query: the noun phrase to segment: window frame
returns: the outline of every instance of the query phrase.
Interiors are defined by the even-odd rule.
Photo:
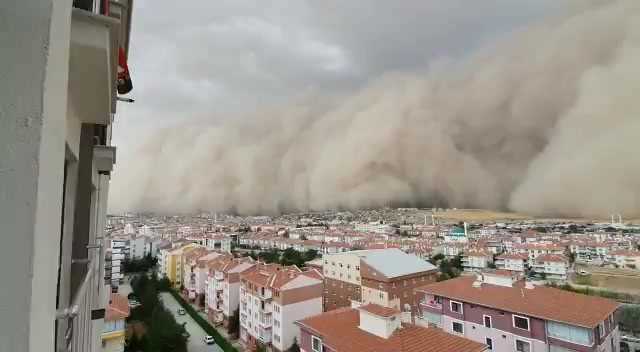
[[[493,328],[492,317],[489,315],[483,315],[483,326],[487,328]],[[487,326],[486,321],[487,318],[489,318],[489,326]]]
[[[529,345],[529,352],[531,352],[532,348],[531,350],[532,345],[530,340],[518,337],[517,336],[514,340],[514,351],[519,352],[517,348],[517,343],[518,341],[526,343]]]
[[[314,335],[311,335],[311,350],[314,352],[323,352],[323,350],[322,339]],[[316,349],[314,346],[314,342],[317,341],[318,341],[319,345],[319,349]]]
[[[460,321],[454,320],[451,322],[452,332],[455,334],[460,334],[464,335],[464,323]],[[457,332],[454,327],[454,324],[458,324],[461,326],[462,330],[461,332]]]
[[[487,349],[490,351],[493,351],[493,339],[489,337],[485,337],[485,344],[490,347]]]
[[[525,331],[530,331],[531,328],[530,323],[530,319],[527,317],[514,314],[512,314],[512,324],[513,328],[514,328]],[[516,323],[515,325],[516,318],[520,318],[526,320],[527,322],[527,327],[526,329],[516,326]]]
[[[464,313],[463,303],[461,302],[451,300],[449,301],[450,305],[450,312],[452,312],[458,314],[463,315]],[[460,311],[458,312],[453,310],[453,304],[458,304],[460,308]]]

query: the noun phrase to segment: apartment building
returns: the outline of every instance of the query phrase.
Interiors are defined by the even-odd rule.
[[[182,257],[182,273],[181,277],[183,278],[182,284],[183,288],[183,295],[193,302],[196,298],[196,287],[198,263],[198,259],[210,253],[205,247],[197,247],[190,251],[184,253]]]
[[[543,274],[546,280],[560,282],[566,282],[569,268],[569,259],[562,255],[545,254],[547,255],[541,255],[536,258],[534,263],[531,268],[537,273]]]
[[[489,268],[490,264],[493,264],[494,260],[493,258],[493,254],[487,251],[481,250],[471,250],[463,254],[462,259],[462,265],[465,271],[473,272]]]
[[[290,347],[299,334],[299,328],[294,322],[322,312],[322,291],[323,283],[321,274],[314,270],[308,271],[302,271],[296,267],[282,267],[278,265],[271,265],[258,264],[255,269],[240,275],[240,338],[244,345],[251,349],[258,345],[264,345],[275,351],[284,351]]]
[[[410,254],[407,254],[396,248],[387,249],[364,250],[328,255],[323,255],[324,295],[324,310],[328,311],[342,307],[350,307],[352,302],[373,303],[400,310],[417,309],[417,302],[414,296],[414,288],[436,281],[437,275],[437,268],[430,263]]]
[[[198,245],[193,243],[189,243],[178,247],[178,248],[171,249],[166,252],[166,257],[164,261],[164,274],[171,282],[174,286],[179,287],[184,284],[184,270],[183,272],[184,264],[184,255],[189,253],[197,248],[203,248]]]
[[[425,286],[417,290],[424,297],[421,303],[422,316],[419,320],[420,324],[437,326],[448,332],[488,345],[492,351],[503,352],[559,352],[576,351],[611,352],[618,351],[620,336],[615,314],[620,305],[613,301],[598,297],[582,295],[550,287],[532,285],[513,273],[494,271],[471,276],[461,277]]]
[[[618,268],[635,269],[640,269],[640,251],[622,250],[617,250],[609,253],[608,261],[615,264]]]
[[[402,313],[398,310],[373,304],[369,304],[355,308],[341,308],[296,322],[300,329],[300,352],[389,352],[481,352],[487,350],[487,346],[482,343],[475,342],[465,338],[446,333],[439,329],[423,327],[411,324],[404,318]]]
[[[102,352],[123,352],[125,344],[125,320],[130,314],[127,297],[125,297],[116,293],[111,293],[108,305],[105,312],[104,325],[101,335],[102,345]]]
[[[239,258],[233,258],[230,256],[225,256],[208,263],[209,273],[206,283],[206,301],[205,310],[210,321],[217,324],[221,323],[226,327],[230,319],[239,308],[240,294],[240,275],[247,273],[254,268],[256,264],[251,257]]]
[[[511,247],[512,253],[523,253],[528,255],[530,263],[533,263],[536,258],[541,255],[549,254],[560,255],[564,255],[567,248],[559,245],[553,244],[543,244],[528,243],[524,244],[516,244]]]
[[[0,142],[0,220],[3,244],[0,248],[0,276],[3,280],[0,320],[0,351],[97,351],[101,349],[100,337],[104,323],[104,314],[110,291],[103,278],[105,246],[104,235],[110,174],[115,162],[115,147],[111,146],[111,124],[117,109],[118,67],[126,68],[132,12],[130,0],[99,1],[43,0],[2,1],[0,27],[0,62],[3,68],[0,90]]]
[[[496,268],[502,270],[506,270],[514,272],[523,273],[528,269],[529,255],[525,253],[505,253],[496,257],[495,262]]]

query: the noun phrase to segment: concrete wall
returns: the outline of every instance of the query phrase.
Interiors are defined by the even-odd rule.
[[[65,150],[65,125],[68,64],[71,0],[22,0],[3,2],[0,16],[0,66],[4,68],[0,73],[0,129],[0,216],[2,245],[0,249],[0,275],[7,284],[0,291],[0,351],[47,351],[52,349],[54,338],[57,275],[60,238],[60,226]]]
[[[279,313],[274,310],[273,315],[273,319],[278,319],[280,322],[280,329],[273,328],[274,335],[278,329],[278,332],[281,337],[279,345],[273,343],[278,349],[283,350],[288,349],[293,342],[294,338],[298,338],[299,334],[299,327],[295,323],[295,321],[304,319],[322,313],[322,298],[319,297],[312,299],[293,304],[290,304],[282,306]]]

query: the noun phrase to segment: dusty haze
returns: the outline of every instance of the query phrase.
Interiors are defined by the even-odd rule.
[[[548,20],[480,52],[464,62],[433,62],[421,72],[388,73],[348,97],[316,96],[221,124],[191,123],[155,133],[141,149],[123,156],[118,162],[111,194],[111,210],[174,212],[231,209],[243,214],[272,213],[283,211],[409,205],[508,209],[535,215],[606,216],[613,211],[629,216],[640,215],[640,1],[603,2],[576,10],[572,15]]]

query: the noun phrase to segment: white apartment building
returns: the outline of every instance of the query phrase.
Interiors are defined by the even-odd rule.
[[[2,2],[0,13],[0,64],[3,69],[0,87],[0,218],[3,244],[0,248],[0,276],[3,280],[0,308],[0,351],[22,352],[59,351],[97,351],[101,348],[100,337],[104,322],[104,313],[110,292],[104,281],[104,233],[110,174],[115,162],[115,148],[111,146],[111,122],[116,112],[118,56],[121,49],[127,58],[131,15],[130,1],[19,0]]]
[[[206,284],[206,301],[205,310],[211,322],[216,323],[222,323],[226,326],[233,315],[235,311],[239,309],[240,291],[240,275],[246,273],[254,268],[256,264],[250,257],[240,258],[233,259],[227,256],[209,263],[209,274]]]
[[[609,253],[609,261],[615,264],[618,268],[635,269],[640,269],[640,251],[622,250],[614,251]]]
[[[129,242],[129,252],[132,260],[138,260],[143,258],[147,254],[146,237],[140,236],[132,236]]]
[[[565,247],[549,244],[517,244],[513,245],[511,249],[512,253],[523,253],[527,254],[529,258],[529,262],[533,262],[538,256],[548,254],[560,255],[564,255],[565,251]]]
[[[322,300],[323,283],[321,274],[314,270],[304,272],[294,267],[282,267],[278,265],[259,265],[253,270],[240,276],[240,340],[249,348],[261,344],[267,346],[276,351],[284,351],[292,345],[295,338],[299,337],[299,328],[294,322],[321,313],[323,309]]]
[[[545,254],[547,255],[541,255],[537,257],[532,267],[533,270],[539,273],[543,273],[547,280],[555,281],[559,281],[563,282],[567,280],[567,276],[569,267],[569,259],[562,255]]]
[[[523,273],[528,267],[529,258],[528,254],[520,253],[506,253],[496,257],[495,262],[496,268],[510,271]]]
[[[462,259],[462,264],[465,271],[476,271],[488,268],[489,264],[493,263],[493,254],[483,251],[469,251],[464,253]]]

